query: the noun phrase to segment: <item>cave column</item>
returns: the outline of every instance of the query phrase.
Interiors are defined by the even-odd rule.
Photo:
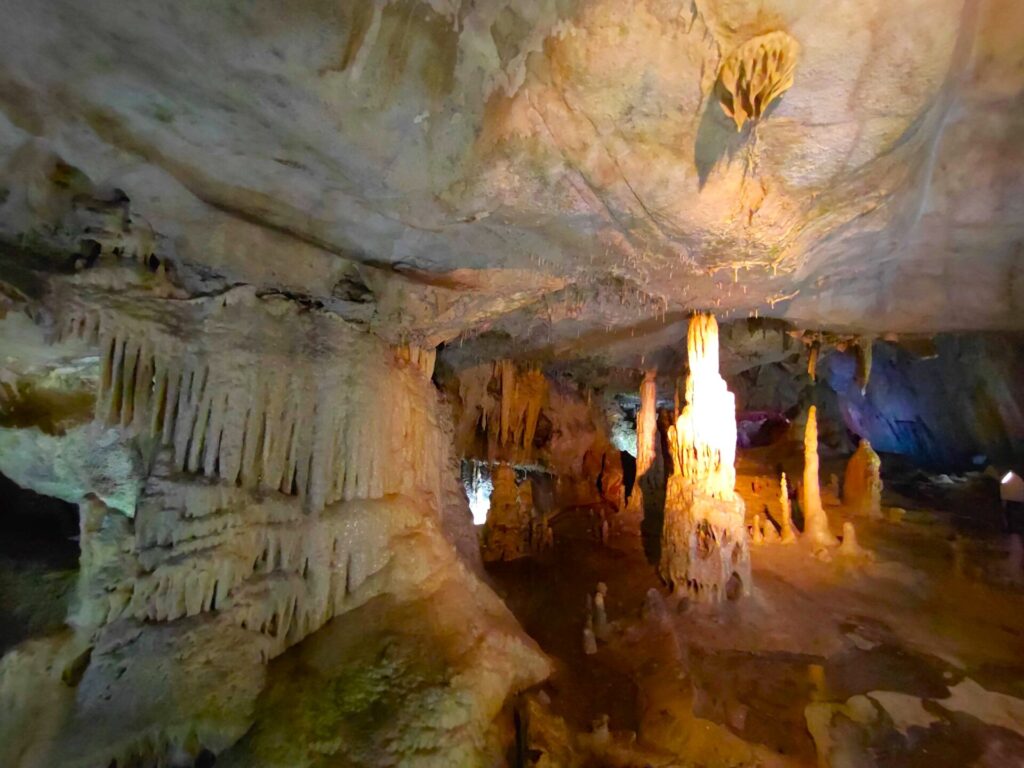
[[[644,486],[652,486],[659,479],[652,476],[652,471],[656,473],[658,432],[657,423],[657,399],[656,370],[647,370],[640,388],[641,405],[637,418],[637,459],[635,479],[627,510],[632,514],[639,515],[643,513],[644,505]]]
[[[524,494],[529,496],[529,500],[523,499],[516,484],[514,467],[507,463],[500,463],[492,469],[493,490],[483,534],[482,556],[485,561],[512,560],[529,555],[530,549],[532,500],[532,488],[524,489]]]

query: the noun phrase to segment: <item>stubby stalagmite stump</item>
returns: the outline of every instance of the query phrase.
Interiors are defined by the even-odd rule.
[[[851,457],[846,467],[844,485],[844,500],[852,511],[877,519],[882,518],[881,505],[881,496],[883,485],[880,475],[881,463],[879,456],[872,448],[867,439],[862,439],[858,448]]]

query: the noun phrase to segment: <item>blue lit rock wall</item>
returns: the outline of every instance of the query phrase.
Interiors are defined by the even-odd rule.
[[[932,353],[918,356],[897,344],[879,341],[874,344],[872,374],[866,394],[862,396],[855,378],[855,356],[836,352],[826,355],[820,367],[822,385],[831,388],[837,395],[843,421],[851,432],[868,438],[877,451],[904,454],[927,466],[950,467],[969,464],[973,456],[983,454],[991,461],[1024,458],[1024,337],[991,334],[983,335],[942,335],[935,338]]]

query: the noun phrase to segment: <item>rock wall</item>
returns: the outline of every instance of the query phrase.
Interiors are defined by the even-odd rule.
[[[547,662],[500,603],[458,555],[446,533],[461,527],[451,516],[467,509],[444,510],[456,494],[449,433],[429,376],[432,356],[392,347],[335,316],[241,288],[213,298],[172,299],[108,288],[87,279],[55,286],[53,331],[97,344],[101,352],[96,418],[136,441],[144,462],[142,488],[132,516],[110,508],[92,493],[81,503],[82,560],[76,605],[66,635],[21,645],[0,661],[0,763],[20,768],[107,765],[113,760],[181,762],[202,749],[225,751],[252,726],[255,703],[266,678],[266,665],[333,621],[380,598],[405,604],[443,595],[474,605],[481,621],[468,635],[483,644],[474,656],[456,657],[446,675],[476,682],[440,696],[458,696],[465,716],[457,725],[439,721],[424,742],[396,747],[392,758],[413,765],[443,764],[447,758],[482,760],[492,723],[507,694],[547,675]],[[299,764],[305,744],[292,743],[286,764]],[[469,663],[494,667],[490,676],[479,677]],[[436,620],[421,629],[426,636],[443,631]],[[267,756],[246,761],[249,766],[273,764]],[[27,727],[43,717],[44,727]]]
[[[444,373],[455,416],[455,446],[460,458],[491,463],[509,463],[519,467],[542,469],[555,477],[556,501],[557,506],[589,505],[604,501],[618,509],[624,502],[623,474],[619,450],[613,445],[610,428],[598,401],[585,397],[573,386],[551,378],[537,367],[520,365],[510,360],[499,360]]]
[[[824,361],[825,383],[837,394],[841,416],[850,432],[868,439],[876,452],[904,454],[923,464],[948,468],[969,464],[975,454],[985,455],[989,461],[1003,461],[1024,455],[1024,348],[1018,335],[938,335],[933,342],[899,344],[881,341],[874,342],[871,379],[863,396],[856,378],[856,358],[850,354],[828,354]]]

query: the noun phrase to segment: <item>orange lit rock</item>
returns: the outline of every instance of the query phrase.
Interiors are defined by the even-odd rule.
[[[819,483],[818,437],[816,407],[812,405],[809,410],[804,440],[804,452],[805,456],[803,486],[803,498],[802,503],[804,519],[804,531],[814,546],[833,546],[838,542],[829,529],[828,519],[821,502]]]
[[[495,466],[492,472],[493,491],[483,535],[482,556],[485,561],[512,560],[529,555],[532,509],[532,488],[519,489],[515,481],[515,471],[511,465],[504,463]],[[523,486],[528,486],[530,481],[526,479]]]
[[[719,74],[719,99],[723,110],[735,123],[738,132],[747,121],[759,119],[771,103],[792,85],[799,51],[799,44],[785,32],[777,31],[750,39],[730,54],[723,64]]]
[[[881,496],[883,485],[880,475],[881,463],[879,456],[873,449],[867,439],[862,439],[859,446],[848,462],[845,473],[843,500],[854,511],[877,519],[882,517],[881,506]]]

